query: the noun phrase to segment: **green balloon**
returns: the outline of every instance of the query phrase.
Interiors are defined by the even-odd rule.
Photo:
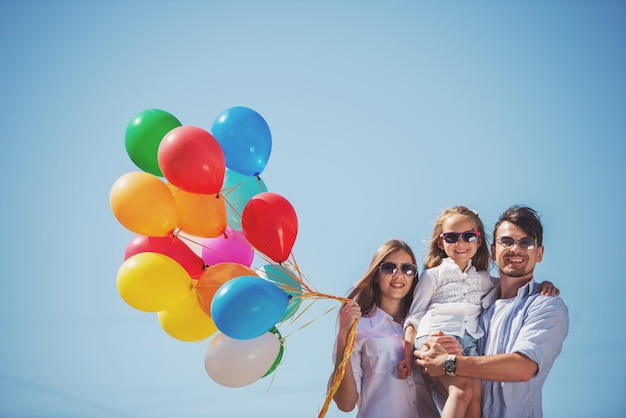
[[[162,139],[169,131],[182,125],[178,119],[171,114],[165,111],[157,109],[149,109],[141,112],[134,116],[127,126],[125,134],[125,145],[127,153],[134,164],[142,170],[157,176],[162,177],[163,175],[158,164],[158,149]]]
[[[275,334],[280,341],[280,345],[279,352],[274,362],[267,372],[261,377],[263,378],[269,375],[277,368],[281,361],[283,356],[284,348],[284,341],[282,340],[282,336],[276,327],[273,327],[267,332],[271,332]]]

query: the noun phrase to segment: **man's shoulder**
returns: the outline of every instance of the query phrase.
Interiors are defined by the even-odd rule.
[[[548,312],[552,311],[557,312],[561,312],[565,315],[568,315],[568,309],[566,304],[563,298],[559,295],[552,295],[550,296],[542,295],[537,291],[530,294],[527,299],[527,304],[529,311],[542,312]]]

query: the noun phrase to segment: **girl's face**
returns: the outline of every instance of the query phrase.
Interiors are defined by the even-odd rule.
[[[466,242],[461,235],[455,243],[449,243],[442,237],[439,238],[438,245],[446,254],[450,258],[455,261],[459,267],[463,272],[467,267],[469,262],[476,253],[482,242],[482,237],[477,236],[474,242]],[[464,215],[453,215],[444,221],[442,228],[442,233],[447,233],[451,232],[458,233],[462,233],[475,230],[477,226],[470,218]]]
[[[410,255],[405,250],[398,250],[389,254],[384,260],[379,270],[376,281],[378,282],[381,294],[381,303],[385,299],[394,299],[401,300],[405,298],[409,292],[417,271],[417,267],[413,262]]]

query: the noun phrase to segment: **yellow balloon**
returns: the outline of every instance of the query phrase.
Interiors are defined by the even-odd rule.
[[[173,195],[167,185],[159,178],[149,173],[143,172],[130,172],[118,178],[112,187],[110,194],[110,206],[117,220],[125,227],[131,231],[141,235],[150,236],[168,236],[175,230],[177,222],[176,205]]]
[[[149,312],[156,312],[168,309],[176,305],[189,296],[194,287],[191,277],[183,267],[171,258],[162,254],[151,252],[142,252],[134,255],[125,260],[118,272],[117,279],[117,287],[120,294],[126,303],[139,310]]]
[[[213,238],[222,235],[225,231],[227,226],[226,205],[224,197],[220,193],[212,194],[198,194],[185,191],[169,183],[168,185],[174,197],[177,211],[178,228],[193,236],[209,238]]]
[[[210,316],[206,315],[199,305],[197,292],[194,289],[189,296],[170,309],[158,312],[158,319],[161,326],[170,336],[176,339],[188,342],[194,342],[204,340],[217,331],[217,328]]]

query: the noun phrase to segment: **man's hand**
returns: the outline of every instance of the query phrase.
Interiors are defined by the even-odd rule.
[[[425,373],[433,377],[439,377],[445,374],[443,367],[443,365],[449,354],[443,346],[437,343],[435,343],[431,346],[424,345],[421,350],[415,350],[415,356],[417,357],[416,364],[421,367],[424,372]]]
[[[428,337],[420,350],[416,350],[414,354],[417,358],[415,362],[423,371],[431,376],[436,377],[443,376],[445,373],[443,369],[443,364],[447,358],[448,354],[463,355],[463,349],[459,342],[455,337],[444,334],[441,330]]]
[[[444,334],[441,330],[437,332],[432,334],[428,337],[424,343],[422,350],[426,350],[435,344],[439,344],[441,346],[450,354],[463,355],[463,349],[456,337],[449,335]]]

